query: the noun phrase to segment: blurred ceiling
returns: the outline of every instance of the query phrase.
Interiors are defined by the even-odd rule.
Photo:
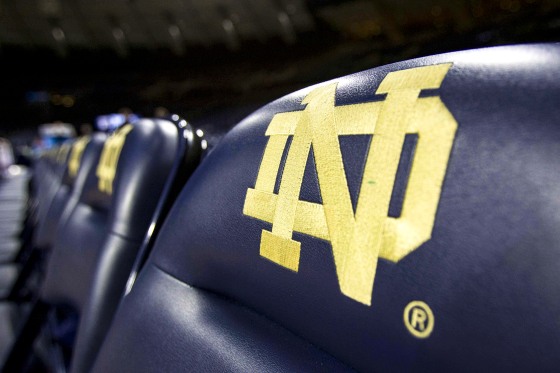
[[[233,50],[239,48],[241,41],[254,40],[264,42],[273,37],[279,37],[287,43],[293,43],[297,32],[309,31],[313,26],[313,20],[302,0],[246,0],[242,1],[218,0],[165,1],[155,0],[15,0],[2,2],[0,36],[3,44],[22,46],[28,48],[50,48],[63,58],[72,49],[113,49],[118,55],[126,56],[132,48],[151,50],[166,48],[178,55],[184,55],[187,48],[194,46],[210,46],[221,43]]]
[[[402,59],[433,53],[491,45],[560,40],[560,0],[466,0],[458,1],[428,0],[411,2],[402,0],[165,0],[0,0],[0,132],[11,132],[57,119],[74,123],[91,122],[96,115],[116,111],[125,105],[144,115],[151,115],[157,106],[164,106],[187,117],[203,122],[209,118],[231,125],[259,105],[301,87],[334,77]]]

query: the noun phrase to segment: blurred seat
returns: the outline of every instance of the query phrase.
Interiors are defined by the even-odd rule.
[[[44,209],[44,213],[39,214],[37,226],[34,233],[33,242],[34,246],[46,250],[50,248],[54,241],[56,229],[59,222],[66,217],[78,201],[82,191],[87,174],[95,167],[105,140],[105,135],[98,133],[92,138],[88,136],[82,137],[74,141],[71,145],[71,150],[66,150],[67,156],[58,157],[57,168],[55,173],[57,177],[52,182],[52,191],[48,194],[50,198],[46,198],[40,205],[47,205]],[[88,151],[88,154],[82,166],[82,157],[88,147],[93,149]],[[84,168],[80,177],[78,177],[80,168]]]
[[[64,143],[60,146],[52,149],[41,158],[35,168],[35,174],[33,178],[33,195],[36,201],[36,205],[35,218],[34,222],[36,226],[42,225],[45,221],[54,197],[62,185],[64,185],[67,178],[67,167],[72,148],[76,141],[72,140]],[[77,144],[81,145],[83,141],[78,141]]]
[[[19,225],[17,234],[12,241],[12,245],[2,245],[0,248],[0,263],[8,263],[16,261],[17,257],[21,250],[30,249],[36,245],[36,241],[31,233],[28,237],[23,237],[21,231],[27,228],[25,224],[33,224],[34,226],[28,228],[32,230],[36,228],[35,226],[40,227],[50,222],[51,217],[47,216],[53,202],[54,197],[62,185],[68,186],[73,178],[69,178],[66,174],[68,159],[72,145],[71,143],[65,143],[61,147],[53,149],[55,157],[42,157],[35,169],[36,175],[32,177],[32,183],[36,184],[36,192],[29,198],[35,198],[37,202],[37,211],[33,211],[27,203],[20,203],[20,208],[17,215],[14,210],[9,214],[12,218],[16,216]],[[28,186],[22,184],[18,186],[21,194],[27,197]],[[69,179],[63,182],[63,178]],[[29,216],[31,214],[35,215],[33,217]]]
[[[0,303],[0,322],[2,326],[0,336],[0,362],[4,356],[13,342],[18,330],[25,321],[26,315],[29,311],[29,303],[25,301],[30,289],[41,281],[42,262],[38,260],[43,256],[48,248],[44,239],[41,246],[33,246],[32,251],[29,256],[24,256],[21,263],[0,264],[0,298],[5,300]],[[59,211],[64,210],[63,205],[69,210],[73,208],[81,195],[85,181],[89,173],[94,172],[105,140],[105,134],[96,134],[90,138],[85,138],[74,142],[70,156],[71,168],[64,177],[63,185],[51,207],[44,220],[39,226],[38,232],[43,229],[41,224],[49,224],[51,231],[47,234],[53,237],[57,225],[65,219]],[[37,180],[37,175],[33,175],[40,184],[44,179]],[[51,201],[46,200],[41,203],[50,203]],[[67,198],[63,198],[63,194],[67,194]],[[44,168],[47,164],[43,159]],[[35,167],[36,171],[42,167]],[[38,244],[35,239],[34,245]],[[40,176],[45,174],[39,172]]]
[[[106,137],[104,134],[99,133],[91,137],[84,137],[73,142],[71,151],[64,151],[65,155],[63,157],[58,156],[57,171],[60,175],[60,181],[50,180],[51,183],[59,184],[50,200],[45,198],[38,202],[38,210],[44,210],[44,213],[38,214],[34,232],[28,243],[20,243],[13,251],[3,250],[2,257],[7,264],[0,265],[0,289],[0,299],[6,299],[18,301],[30,294],[41,280],[42,265],[50,250],[54,241],[58,226],[64,224],[70,213],[80,199],[88,173],[94,172]],[[30,280],[30,276],[35,276],[33,284]],[[41,207],[46,203],[48,207]]]
[[[65,172],[69,151],[72,146],[72,141],[68,141],[60,146],[53,148],[46,152],[38,159],[31,172],[23,171],[27,177],[24,184],[20,185],[18,189],[20,207],[17,234],[10,240],[9,244],[0,247],[0,263],[22,262],[34,246],[34,229],[44,223],[53,198],[61,184],[62,179]],[[12,212],[11,216],[17,216]]]
[[[121,127],[106,141],[98,163],[86,176],[83,191],[74,207],[69,211],[63,212],[69,216],[58,225],[39,300],[34,306],[26,323],[21,329],[4,366],[5,370],[21,369],[34,339],[45,319],[56,311],[62,311],[65,317],[56,321],[51,329],[53,338],[64,347],[69,347],[72,358],[72,370],[77,372],[88,371],[123,291],[132,266],[139,253],[150,245],[153,233],[159,229],[160,220],[165,216],[170,203],[200,158],[200,140],[184,120],[173,121],[156,119],[142,119],[132,125]],[[70,326],[70,332],[59,333],[78,316],[80,325]],[[72,339],[72,330],[76,331],[75,344],[66,340]]]
[[[476,50],[432,56],[379,67],[295,92],[262,108],[236,126],[204,160],[177,199],[160,233],[152,253],[118,310],[95,363],[94,372],[229,371],[480,371],[555,371],[560,363],[560,282],[556,281],[560,267],[560,114],[559,45],[527,45]]]

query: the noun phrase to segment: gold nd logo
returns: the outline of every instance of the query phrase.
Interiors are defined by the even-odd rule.
[[[58,150],[58,152],[56,158],[56,162],[60,164],[64,163],[68,154],[68,151],[69,153],[71,146],[67,143],[63,143]]]
[[[112,194],[113,181],[115,176],[118,160],[127,135],[133,129],[133,125],[127,124],[116,131],[105,142],[98,166],[96,172],[96,174],[99,180],[98,185],[99,190],[108,194]]]
[[[81,163],[81,158],[86,147],[90,139],[88,136],[83,136],[76,140],[73,145],[68,164],[68,172],[71,177],[76,177]]]
[[[272,231],[262,230],[260,255],[280,265],[298,272],[301,243],[291,238],[294,231],[329,241],[332,247],[338,281],[343,294],[363,304],[370,305],[378,257],[397,262],[430,239],[445,173],[457,126],[456,122],[438,96],[418,97],[422,89],[438,89],[452,64],[448,63],[393,72],[387,75],[377,89],[376,94],[387,94],[384,101],[349,105],[335,106],[336,83],[319,87],[310,92],[302,102],[308,106],[302,111],[279,113],[274,116],[266,132],[269,138],[260,167],[255,186],[247,190],[243,214],[271,223]],[[355,214],[353,210],[338,139],[339,135],[365,135],[373,135],[368,151]],[[388,217],[388,210],[403,145],[406,134],[417,134],[418,138],[400,217],[394,218]],[[299,200],[302,180],[311,145],[314,153],[322,205]],[[293,136],[282,175],[278,195],[273,192],[283,152],[289,136]]]

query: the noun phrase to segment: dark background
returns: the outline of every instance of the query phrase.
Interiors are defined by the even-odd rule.
[[[230,127],[252,111],[267,102],[304,86],[395,61],[429,54],[477,47],[530,42],[557,41],[560,35],[560,2],[551,0],[429,0],[410,2],[402,0],[351,0],[347,1],[307,0],[98,0],[0,0],[0,136],[15,137],[31,133],[41,124],[59,120],[79,126],[83,123],[92,123],[97,115],[115,112],[125,106],[144,116],[152,116],[156,107],[162,106],[185,117],[194,124]]]

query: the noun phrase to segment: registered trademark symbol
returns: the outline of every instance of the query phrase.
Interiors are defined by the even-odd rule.
[[[429,306],[425,303],[421,301],[411,301],[405,308],[403,316],[405,325],[411,334],[418,338],[427,338],[433,330],[435,321],[433,313]]]

